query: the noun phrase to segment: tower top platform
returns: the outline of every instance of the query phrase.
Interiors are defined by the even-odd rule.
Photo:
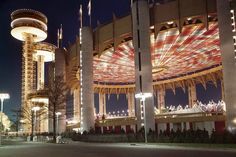
[[[34,10],[28,9],[18,9],[11,14],[11,26],[12,28],[11,35],[15,38],[22,41],[25,41],[25,38],[26,34],[30,34],[33,35],[35,43],[36,42],[37,42],[45,40],[47,37],[47,17],[43,14],[40,12]]]
[[[56,46],[52,44],[45,42],[39,42],[41,43],[36,43],[35,46],[35,51],[36,53],[34,55],[34,60],[36,61],[38,57],[39,56],[43,56],[44,58],[44,62],[50,62],[55,60],[55,52]]]

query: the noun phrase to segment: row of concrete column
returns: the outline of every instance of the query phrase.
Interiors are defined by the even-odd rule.
[[[174,123],[158,123],[157,126],[158,132],[162,131],[162,132],[167,130],[171,131],[171,130],[175,131],[179,130],[184,131],[182,130],[187,130],[191,129],[196,130],[198,129],[203,130],[205,129],[210,135],[212,132],[212,130],[215,130],[215,122],[213,121],[206,121],[204,122],[188,122]],[[190,127],[190,123],[193,125],[191,126]]]
[[[73,94],[74,98],[73,105],[74,103],[74,120],[78,121],[78,123],[81,119],[80,120],[81,114],[81,109],[80,98],[80,94],[79,89],[75,89]],[[125,95],[127,96],[126,97],[128,102],[128,116],[130,117],[134,117],[135,115],[135,102],[134,93],[129,93]],[[99,93],[99,115],[107,115],[107,105],[106,101],[107,97],[107,94],[103,93]]]
[[[80,94],[78,89],[75,89],[74,92],[74,120],[79,121],[80,121],[80,99],[79,100]],[[135,100],[134,93],[127,93],[126,96],[128,104],[128,116],[130,117],[134,117],[135,115]],[[99,93],[99,115],[106,115],[107,113],[107,101],[107,94],[103,93]],[[196,85],[194,84],[188,86],[188,92],[189,104],[188,104],[190,108],[196,103],[197,99]],[[165,97],[166,93],[165,89],[159,89],[156,94],[157,104],[156,108],[157,107],[159,109],[165,108]],[[224,92],[223,87],[222,88],[222,92]],[[221,86],[223,84],[222,82]],[[222,94],[223,96],[223,93]]]

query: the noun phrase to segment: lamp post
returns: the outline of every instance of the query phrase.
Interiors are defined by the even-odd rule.
[[[59,112],[56,112],[56,126],[57,124],[56,130],[56,134],[59,133],[59,116],[63,113]]]
[[[11,96],[7,93],[0,93],[1,107],[1,115],[0,120],[1,118],[1,123],[0,138],[0,146],[2,143],[2,137],[1,139],[2,134],[2,130],[4,130],[4,126],[2,121],[3,111],[3,102],[5,99],[9,99],[10,97]]]
[[[135,94],[135,98],[139,98],[143,104],[143,108],[144,118],[144,129],[145,139],[145,143],[147,143],[148,142],[147,137],[147,133],[146,122],[147,124],[146,119],[146,112],[145,99],[151,97],[152,97],[152,93],[137,93],[139,94]]]
[[[38,110],[39,112],[40,108],[41,107],[36,106],[32,108],[32,111],[34,111],[34,123],[32,135],[33,137],[36,131],[36,114]],[[32,118],[33,118],[33,117],[32,116]]]

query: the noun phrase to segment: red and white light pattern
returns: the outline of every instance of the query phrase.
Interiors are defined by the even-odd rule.
[[[151,51],[152,55],[153,75],[153,80],[167,79],[184,75],[201,70],[217,65],[221,64],[221,57],[219,45],[218,24],[216,23],[210,23],[208,32],[202,24],[196,25],[187,26],[183,28],[181,33],[176,29],[172,29],[165,31],[159,33],[156,39],[154,38],[154,34],[150,36],[151,40]],[[98,57],[94,58],[94,81],[106,83],[131,83],[135,81],[134,68],[134,49],[131,41],[121,44],[114,53],[114,48],[112,48],[103,53],[99,59]],[[166,67],[162,72],[155,72],[155,67]]]

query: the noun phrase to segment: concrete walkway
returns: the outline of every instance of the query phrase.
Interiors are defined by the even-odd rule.
[[[0,147],[0,157],[60,157],[74,157],[72,156],[79,157],[77,156],[84,157],[143,157],[156,157],[154,156],[163,157],[222,157],[236,157],[236,149],[215,149],[189,148],[174,146],[169,146],[153,144],[137,144],[117,143],[113,144],[93,143],[87,143],[75,142],[67,144],[58,144],[36,143],[32,143],[34,142],[28,143],[24,142],[19,145],[12,145]]]

